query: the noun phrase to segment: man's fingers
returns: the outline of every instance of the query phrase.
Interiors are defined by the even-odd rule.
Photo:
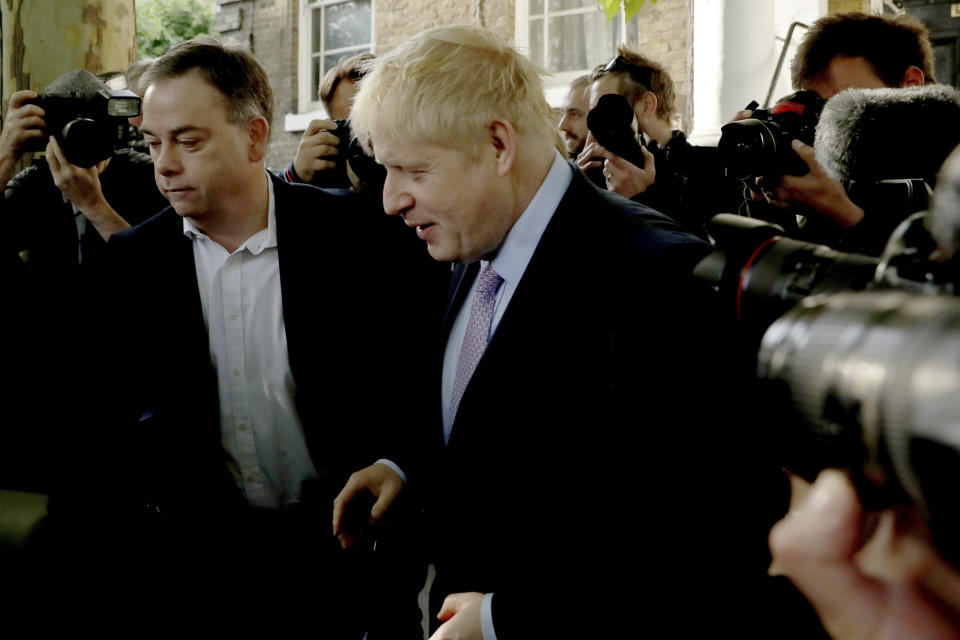
[[[356,496],[360,492],[366,489],[361,481],[358,474],[352,474],[343,488],[336,497],[333,504],[333,534],[338,536],[341,532],[344,513],[347,506]]]
[[[28,100],[35,99],[38,95],[37,93],[31,90],[21,90],[12,94],[10,101],[10,108],[17,108],[23,105]]]
[[[380,494],[371,509],[370,517],[375,522],[380,522],[386,514],[389,508],[397,497],[402,487],[400,483],[390,483],[384,485],[381,489]]]
[[[794,139],[791,144],[793,149],[804,161],[808,165],[808,170],[812,171],[817,165],[814,148],[797,139]]]
[[[349,549],[355,545],[355,540],[353,536],[345,531],[340,533],[336,536],[340,544],[342,549]]]
[[[335,122],[331,120],[320,119],[310,121],[304,133],[304,137],[308,137],[316,134],[322,131],[336,129],[337,127]]]
[[[442,621],[448,620],[462,608],[463,604],[463,600],[461,594],[451,594],[445,598],[441,608],[437,615],[438,619]]]
[[[50,136],[46,148],[47,162],[53,174],[55,175],[59,173],[64,165],[64,160],[61,149],[53,136]]]
[[[645,164],[644,169],[650,171],[654,169],[655,165],[655,161],[654,157],[652,153],[646,146],[642,146],[641,151],[644,158]]]

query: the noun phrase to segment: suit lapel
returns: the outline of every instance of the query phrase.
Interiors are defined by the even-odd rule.
[[[577,259],[576,254],[570,250],[577,237],[577,218],[584,192],[575,172],[574,179],[554,213],[505,311],[464,392],[449,442],[454,442],[459,415],[469,415],[473,396],[485,385],[497,385],[496,381],[489,378],[501,367],[508,367],[518,344],[532,336],[553,319],[544,316],[544,302],[550,298],[556,284],[564,280],[571,261]],[[463,277],[448,311],[444,326],[444,345],[457,310],[461,307],[473,281],[479,271],[479,263],[473,263],[472,275]]]

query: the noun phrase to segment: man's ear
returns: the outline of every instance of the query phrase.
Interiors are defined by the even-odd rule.
[[[489,129],[490,141],[494,147],[497,166],[498,175],[502,177],[509,174],[516,160],[517,152],[517,135],[511,124],[505,120],[497,120],[492,123]]]
[[[900,87],[921,86],[925,84],[924,72],[918,66],[911,65],[906,70],[901,80]]]
[[[638,121],[646,120],[655,116],[657,111],[658,101],[656,94],[651,91],[646,91],[638,97],[633,106]]]
[[[262,161],[265,157],[267,149],[267,144],[269,136],[269,125],[264,117],[260,116],[255,116],[246,126],[247,133],[249,137],[249,157],[250,161],[256,163]]]

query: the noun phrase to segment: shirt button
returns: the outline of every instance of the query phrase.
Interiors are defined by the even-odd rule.
[[[247,482],[254,482],[258,479],[257,478],[256,474],[252,473],[249,473],[246,478]]]
[[[240,424],[239,423],[238,428],[240,431],[244,431],[247,429],[247,425],[245,424]]]

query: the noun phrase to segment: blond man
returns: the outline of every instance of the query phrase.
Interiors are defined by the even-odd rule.
[[[691,532],[691,499],[703,500],[703,484],[683,477],[643,503],[669,525],[636,530],[622,512],[637,484],[653,483],[666,468],[698,461],[703,454],[677,441],[666,417],[695,429],[698,423],[689,413],[701,404],[677,401],[682,362],[688,386],[707,360],[685,333],[700,299],[687,278],[691,267],[709,248],[658,213],[599,190],[565,160],[537,68],[491,32],[476,27],[452,26],[424,31],[377,60],[360,86],[351,117],[356,133],[387,169],[383,207],[415,230],[434,259],[457,263],[434,376],[396,381],[436,405],[436,424],[408,425],[411,441],[422,426],[429,437],[418,457],[367,467],[353,474],[334,504],[334,532],[348,545],[351,533],[341,520],[345,509],[363,491],[378,496],[369,518],[382,520],[401,491],[423,497],[428,517],[426,542],[437,572],[430,595],[434,639],[604,637],[605,628],[624,630],[619,617],[638,592],[612,590],[614,575],[639,557],[664,590],[651,597],[649,613],[666,614],[675,602],[678,558],[677,546]],[[630,552],[628,544],[657,544],[670,551],[652,558]],[[383,319],[384,325],[405,332],[417,330],[403,313]],[[656,440],[656,460],[634,439],[641,432]],[[733,585],[741,569],[709,566]],[[725,551],[741,560],[734,541]],[[633,455],[642,455],[644,465],[628,464]],[[756,542],[765,549],[765,529]]]

